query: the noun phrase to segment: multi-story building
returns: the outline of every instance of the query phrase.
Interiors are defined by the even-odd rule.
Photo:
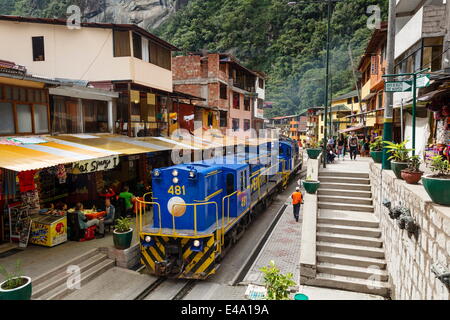
[[[257,76],[255,85],[257,97],[254,101],[254,116],[252,128],[259,132],[259,130],[264,128],[265,117],[264,116],[265,89],[267,76],[265,73],[260,72],[256,72]]]
[[[320,111],[324,109],[324,107],[311,107],[307,109],[307,126],[306,124],[307,129],[306,133],[307,139],[306,139],[307,144],[316,143],[318,143],[319,131],[319,125]]]
[[[359,119],[366,125],[368,134],[381,134],[383,125],[384,107],[384,80],[383,76],[386,72],[387,61],[386,60],[387,32],[387,23],[381,23],[381,28],[375,30],[370,39],[364,54],[359,62],[358,69],[362,73],[361,84],[361,100],[366,107],[366,111],[362,110],[356,114],[352,115],[352,119]],[[398,116],[395,118],[398,120]]]
[[[203,98],[206,100],[197,104],[206,107],[212,107],[219,111],[219,126],[222,132],[226,133],[228,128],[230,135],[239,136],[245,136],[249,134],[252,127],[252,121],[254,118],[254,104],[258,97],[256,91],[257,79],[262,77],[257,73],[248,69],[237,61],[234,57],[228,54],[211,53],[207,54],[201,53],[192,53],[186,56],[177,56],[172,59],[173,68],[174,86],[175,90]],[[262,79],[262,86],[266,85]]]
[[[332,99],[331,106],[328,111],[328,128],[332,127],[331,128],[331,133],[328,129],[328,136],[337,136],[341,132],[347,132],[347,130],[351,130],[351,121],[348,117],[354,112],[358,113],[361,108],[357,89],[350,92],[339,96]],[[319,141],[322,141],[324,137],[324,110],[319,111],[319,131],[318,133]],[[331,119],[331,127],[329,122]]]
[[[136,25],[120,25],[100,23],[82,23],[79,29],[68,28],[66,20],[7,16],[0,16],[0,37],[4,43],[9,44],[0,47],[0,57],[26,67],[31,74],[60,79],[74,79],[87,82],[92,86],[119,92],[119,98],[115,109],[116,129],[131,136],[143,130],[151,135],[168,134],[168,114],[170,110],[170,98],[173,94],[171,63],[171,51],[177,48]],[[71,117],[78,118],[81,109],[80,105],[68,106],[65,102],[55,101],[55,104],[60,104]]]
[[[274,128],[279,130],[279,134],[301,142],[303,143],[306,138],[308,117],[307,116],[307,110],[299,115],[282,116],[269,119],[270,126]]]
[[[449,63],[445,58],[448,51],[448,36],[450,20],[448,9],[448,1],[438,0],[398,0],[396,6],[397,15],[395,45],[395,73],[410,73],[419,71],[428,67],[433,74],[442,73]],[[409,140],[408,147],[412,147],[412,117],[409,110],[412,106],[413,92],[394,92],[394,109],[403,109],[403,133],[400,129],[394,130],[394,140],[399,141],[403,139]],[[417,94],[418,100],[416,116],[416,153],[421,155],[427,143],[428,121],[429,113],[425,107],[426,103],[419,100],[429,88],[417,88]],[[407,76],[403,80],[408,80]]]

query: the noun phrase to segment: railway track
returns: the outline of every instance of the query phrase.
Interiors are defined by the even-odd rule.
[[[155,300],[151,298],[157,293],[157,289],[166,286],[168,290],[166,290],[159,295],[159,298],[165,298],[162,300],[182,300],[192,289],[199,280],[177,280],[165,278],[159,278],[138,295],[134,300]]]

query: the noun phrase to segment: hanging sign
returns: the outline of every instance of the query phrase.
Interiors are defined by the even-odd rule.
[[[385,92],[411,92],[412,90],[412,81],[386,81],[385,84]]]
[[[106,170],[112,169],[118,165],[119,161],[119,155],[114,155],[112,156],[82,161],[74,163],[72,167],[72,174],[80,174],[89,173]]]

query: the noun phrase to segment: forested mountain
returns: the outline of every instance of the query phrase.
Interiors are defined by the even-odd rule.
[[[269,75],[266,100],[274,102],[274,108],[267,110],[266,116],[286,115],[296,113],[308,106],[324,105],[325,60],[327,13],[327,4],[323,1],[311,1],[293,6],[287,5],[288,0],[140,0],[136,1],[114,0],[19,0],[13,5],[11,0],[0,0],[0,14],[29,15],[47,17],[64,17],[68,5],[77,4],[81,6],[86,19],[93,21],[113,22],[120,23],[126,21],[134,23],[151,22],[145,25],[158,26],[162,20],[163,24],[151,31],[179,47],[185,52],[206,49],[213,52],[228,52],[233,54],[248,67],[265,72]],[[331,52],[331,83],[333,96],[352,89],[355,85],[350,65],[349,45],[356,65],[364,50],[371,32],[366,25],[368,17],[367,10],[368,5],[379,5],[384,19],[387,15],[387,0],[343,0],[333,5]],[[158,11],[152,11],[154,7],[159,7]]]
[[[266,72],[269,76],[266,100],[274,102],[274,108],[265,114],[271,116],[294,114],[307,107],[324,104],[325,62],[326,48],[327,4],[322,1],[288,6],[286,0],[191,0],[187,6],[172,16],[161,26],[155,32],[185,51],[206,50],[232,53],[242,62],[251,68]],[[376,4],[380,6],[383,18],[387,16],[387,0],[345,0],[334,5],[332,23],[331,56],[332,92],[334,96],[354,88],[354,80],[350,66],[349,44],[352,49],[355,65],[359,61],[372,31],[367,28],[367,6]]]

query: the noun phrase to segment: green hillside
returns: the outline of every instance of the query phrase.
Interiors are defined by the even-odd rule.
[[[178,12],[154,32],[186,52],[205,49],[215,52],[229,52],[234,54],[241,62],[254,69],[266,72],[270,77],[268,84],[268,95],[266,100],[274,102],[274,108],[265,114],[269,116],[293,114],[309,106],[324,105],[326,25],[327,4],[323,3],[300,4],[292,7],[287,5],[288,0],[192,0],[185,8]],[[331,54],[332,92],[334,96],[354,88],[354,79],[351,72],[348,46],[351,46],[356,64],[364,50],[371,32],[366,25],[368,17],[366,10],[369,5],[378,4],[382,10],[383,18],[387,17],[387,0],[345,0],[335,5],[332,23],[332,50]]]

